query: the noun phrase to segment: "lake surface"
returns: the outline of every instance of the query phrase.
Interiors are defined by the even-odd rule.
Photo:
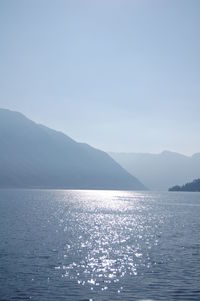
[[[200,300],[200,193],[164,193],[142,192],[106,191],[10,190],[0,190],[0,300],[36,300],[40,301],[59,300],[76,301],[129,300]]]

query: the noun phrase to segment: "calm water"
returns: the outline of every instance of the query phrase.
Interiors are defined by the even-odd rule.
[[[71,301],[86,300],[182,300],[200,300],[200,193],[167,193],[106,191],[64,191],[20,190],[0,190],[0,300],[67,300]]]

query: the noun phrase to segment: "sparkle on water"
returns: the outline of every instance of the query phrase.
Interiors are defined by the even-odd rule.
[[[0,202],[1,216],[0,225],[2,230],[0,248],[2,260],[0,266],[1,277],[0,282],[5,283],[4,275],[5,271],[8,284],[0,295],[5,300],[18,299],[25,300],[29,298],[35,300],[97,300],[199,300],[200,294],[198,287],[200,261],[198,234],[200,224],[198,216],[200,207],[199,198],[200,194],[178,194],[143,192],[111,191],[33,191],[29,190],[9,191],[0,191]]]
[[[69,277],[77,280],[78,284],[91,286],[91,290],[100,291],[107,290],[114,283],[118,283],[125,275],[136,276],[138,272],[138,266],[142,266],[150,268],[152,264],[148,252],[152,245],[156,245],[158,242],[156,235],[146,224],[148,217],[148,212],[146,212],[146,220],[140,213],[145,210],[140,201],[144,199],[144,195],[140,193],[121,192],[111,191],[81,191],[72,193],[71,199],[76,209],[67,221],[67,226],[64,222],[63,205],[57,213],[57,217],[60,221],[60,225],[68,238],[73,231],[73,236],[72,240],[68,239],[64,253],[63,264],[54,268],[62,271],[62,277]],[[116,292],[119,293],[123,290],[123,286],[116,285]],[[151,198],[147,193],[145,198]],[[162,215],[159,222],[162,223]],[[133,215],[133,211],[138,213]],[[72,230],[70,224],[74,226]],[[151,220],[154,217],[150,216]]]

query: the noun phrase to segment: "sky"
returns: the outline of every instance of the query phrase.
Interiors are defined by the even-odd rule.
[[[0,0],[0,108],[6,108],[21,112],[31,119],[55,129],[60,130],[79,142],[84,142],[106,151],[125,152],[147,152],[158,153],[164,150],[175,151],[189,155],[200,151],[200,17],[200,0],[65,0]]]

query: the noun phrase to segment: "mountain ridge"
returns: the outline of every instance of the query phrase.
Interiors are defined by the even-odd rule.
[[[137,179],[125,170],[107,154],[84,143],[77,142],[62,132],[51,129],[43,125],[34,122],[22,114],[18,112],[5,109],[0,109],[0,187],[27,188],[55,188],[78,189],[111,189],[138,190],[145,189],[144,185]]]
[[[148,153],[118,153],[110,152],[111,157],[115,160],[128,171],[131,173],[134,171],[135,176],[141,179],[141,180],[149,189],[154,190],[162,190],[167,191],[169,187],[176,185],[174,184],[182,185],[182,183],[190,182],[195,178],[200,177],[200,153],[196,153],[190,156],[185,155],[170,151],[164,151],[158,154]]]

